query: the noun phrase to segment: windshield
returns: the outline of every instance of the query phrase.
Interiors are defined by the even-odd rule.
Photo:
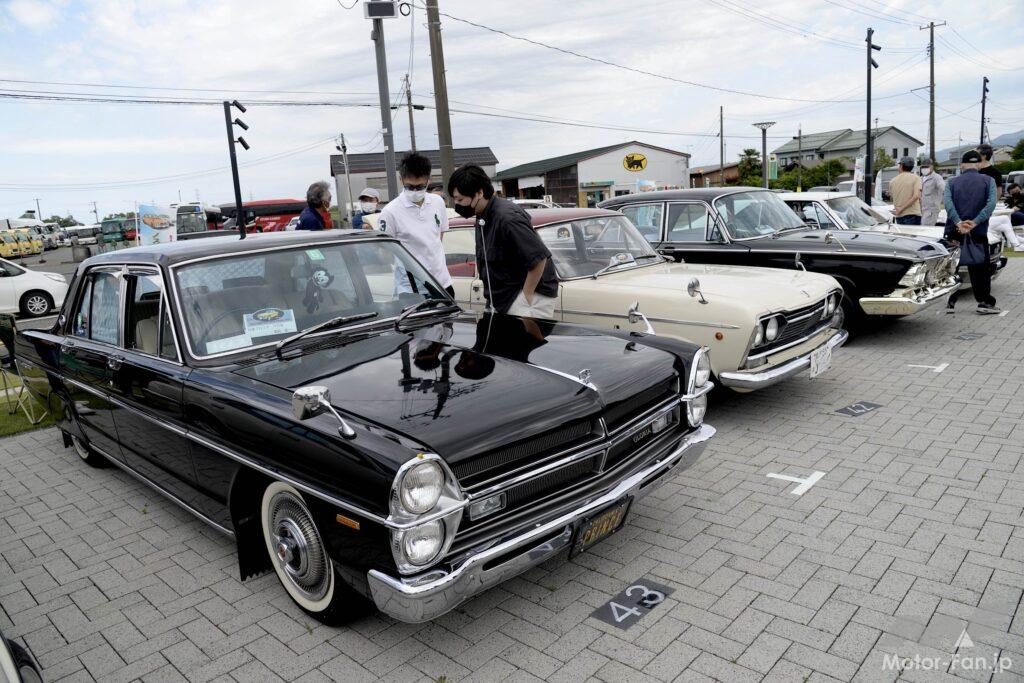
[[[864,229],[888,222],[883,217],[872,209],[859,198],[851,196],[831,199],[827,201],[828,206],[841,217],[849,229]]]
[[[204,214],[198,213],[179,213],[176,218],[177,224],[177,233],[188,233],[203,232],[208,229]]]
[[[639,260],[650,262],[657,260],[657,254],[632,223],[622,216],[605,215],[540,228],[536,231],[551,253],[559,279],[567,279],[592,275],[613,263],[623,265]]]
[[[790,228],[806,228],[804,222],[777,194],[767,191],[752,191],[725,195],[715,200],[714,205],[726,224],[730,236],[734,239],[743,239],[769,235],[777,231]]]
[[[109,221],[104,221],[101,225],[101,229],[103,233],[119,233],[122,229],[122,221],[118,220],[111,220]]]
[[[398,315],[406,307],[429,298],[448,299],[442,289],[400,245],[386,240],[321,245],[314,248],[289,248],[204,261],[174,269],[175,279],[191,350],[199,357],[266,345],[336,317],[376,312],[378,320]]]

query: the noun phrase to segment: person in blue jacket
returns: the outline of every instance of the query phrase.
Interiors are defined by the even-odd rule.
[[[330,185],[324,181],[318,181],[309,186],[306,196],[307,206],[300,215],[296,230],[308,230],[317,231],[332,228],[329,211],[331,199]]]
[[[982,159],[978,151],[970,150],[963,154],[961,161],[961,174],[953,178],[947,183],[944,193],[944,204],[947,214],[944,238],[951,246],[960,246],[962,259],[966,244],[981,245],[984,255],[983,263],[967,265],[979,314],[997,314],[1002,311],[996,306],[996,300],[991,294],[992,267],[988,257],[989,249],[988,234],[989,220],[995,208],[997,195],[995,181],[989,176],[978,172]],[[954,292],[947,305],[947,313],[953,313],[956,297]]]

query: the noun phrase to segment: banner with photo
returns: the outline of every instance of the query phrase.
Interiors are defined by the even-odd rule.
[[[161,206],[139,204],[138,209],[139,225],[138,236],[138,245],[143,246],[173,242],[176,238],[176,213],[173,208]]]

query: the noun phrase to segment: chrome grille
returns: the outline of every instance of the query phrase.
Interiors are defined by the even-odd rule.
[[[808,335],[810,331],[822,325],[822,317],[825,307],[824,301],[814,305],[784,314],[787,321],[773,345],[782,345]]]
[[[659,383],[629,399],[609,406],[604,415],[607,427],[610,431],[614,430],[679,393],[677,377]]]
[[[585,478],[598,471],[603,454],[599,452],[593,456],[511,488],[506,491],[507,506],[511,508],[525,501],[537,499],[565,485]]]
[[[484,480],[498,476],[511,469],[523,467],[584,440],[592,434],[594,428],[591,420],[580,420],[545,434],[518,442],[472,459],[452,465],[452,470],[464,488],[473,486]]]

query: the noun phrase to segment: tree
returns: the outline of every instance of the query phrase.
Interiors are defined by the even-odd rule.
[[[746,148],[739,156],[739,164],[738,168],[739,178],[739,184],[749,186],[760,186],[762,181],[762,166],[760,152],[753,148]]]
[[[130,211],[128,212],[121,212],[109,214],[105,216],[103,220],[116,219],[129,219],[137,217],[134,211]]]
[[[803,188],[818,186],[834,186],[839,178],[849,174],[849,160],[844,157],[820,162],[814,166],[802,168],[800,181]],[[778,179],[770,182],[771,188],[795,191],[797,187],[798,172],[795,166],[791,169],[780,173]]]
[[[888,167],[894,166],[896,162],[893,158],[888,155],[884,149],[879,148],[875,150],[875,156],[873,164],[873,171],[877,171]]]
[[[54,215],[49,218],[50,219],[43,221],[47,223],[54,223],[61,227],[68,227],[80,225],[71,215],[64,217]]]
[[[1021,138],[1016,144],[1011,153],[1011,158],[1014,160],[1020,160],[1024,159],[1024,138]]]

